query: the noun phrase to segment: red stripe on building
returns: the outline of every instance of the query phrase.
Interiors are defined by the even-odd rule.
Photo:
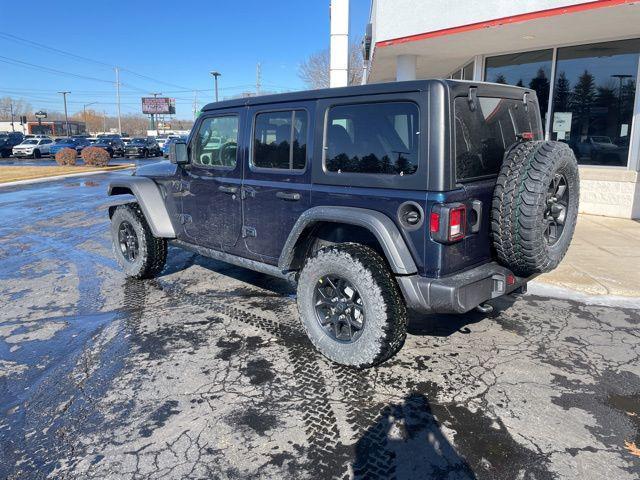
[[[581,4],[544,10],[491,20],[450,28],[382,41],[376,42],[375,47],[383,47],[395,45],[432,38],[450,35],[504,25],[525,22],[531,20],[587,11],[602,8],[627,4],[637,3],[638,0],[598,0]]]

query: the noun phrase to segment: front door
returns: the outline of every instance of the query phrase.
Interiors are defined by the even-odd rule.
[[[292,228],[299,217],[310,205],[310,171],[307,160],[307,151],[311,151],[308,140],[309,134],[309,119],[312,118],[313,104],[301,104],[278,110],[268,109],[264,107],[253,107],[249,112],[253,122],[252,135],[248,166],[243,184],[243,202],[244,218],[243,235],[248,256],[267,263],[276,264],[284,244]]]
[[[238,146],[241,121],[241,110],[207,116],[198,123],[196,132],[192,137],[189,144],[190,163],[182,168],[182,207],[181,222],[183,226],[182,239],[188,242],[222,251],[232,249],[240,238],[241,226],[241,202],[242,154]]]

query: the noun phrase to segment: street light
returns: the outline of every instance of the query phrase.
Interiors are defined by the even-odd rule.
[[[627,74],[614,74],[610,76],[619,80],[618,101],[618,124],[619,124],[617,128],[619,129],[617,133],[620,134],[621,132],[620,130],[622,122],[622,90],[623,82],[625,79],[633,77],[633,75]]]
[[[66,95],[72,93],[69,91],[59,91],[61,92],[56,92],[63,95],[64,103],[65,121],[66,129],[66,135],[70,137],[70,132],[68,119],[67,106]]]
[[[86,107],[95,104],[99,103],[97,102],[92,102],[83,105],[83,118],[85,125],[85,131],[87,127],[86,108]]]
[[[216,71],[211,71],[210,74],[214,77],[215,93],[215,101],[218,102],[218,77],[222,74]]]

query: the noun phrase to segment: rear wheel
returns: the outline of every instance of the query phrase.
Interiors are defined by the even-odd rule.
[[[391,357],[401,348],[406,337],[407,314],[406,307],[394,278],[383,259],[373,250],[360,244],[348,243],[323,248],[307,261],[300,274],[297,293],[298,305],[302,323],[310,340],[321,353],[334,362],[344,365],[364,368],[379,364]]]
[[[539,141],[521,143],[508,153],[502,166],[493,197],[492,214],[492,236],[498,259],[520,277],[551,271],[560,263],[570,244],[575,228],[578,213],[579,181],[577,162],[571,149],[567,144],[560,142]]]
[[[154,236],[138,205],[133,204],[118,206],[111,217],[111,227],[114,255],[127,276],[138,278],[152,278],[158,275],[163,269],[166,261],[167,249],[167,243],[165,239]]]

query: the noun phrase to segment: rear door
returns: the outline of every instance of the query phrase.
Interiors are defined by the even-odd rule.
[[[458,250],[459,255],[446,255],[448,264],[441,266],[443,274],[468,267],[491,258],[490,221],[490,213],[493,193],[505,152],[515,143],[522,140],[523,136],[537,140],[542,139],[542,129],[539,111],[536,102],[526,96],[519,98],[505,98],[479,95],[475,98],[467,96],[456,97],[453,102],[454,124],[454,152],[456,184],[463,188],[463,197],[451,201],[467,200],[475,212],[468,214],[467,219],[478,215],[480,219],[465,238],[464,245],[452,246]]]
[[[310,206],[310,171],[308,158],[311,147],[310,122],[313,117],[313,102],[274,107],[258,106],[248,109],[252,127],[250,142],[248,167],[245,172],[243,184],[243,216],[244,220],[242,232],[246,248],[250,257],[272,264],[276,264],[290,231],[300,215]]]

